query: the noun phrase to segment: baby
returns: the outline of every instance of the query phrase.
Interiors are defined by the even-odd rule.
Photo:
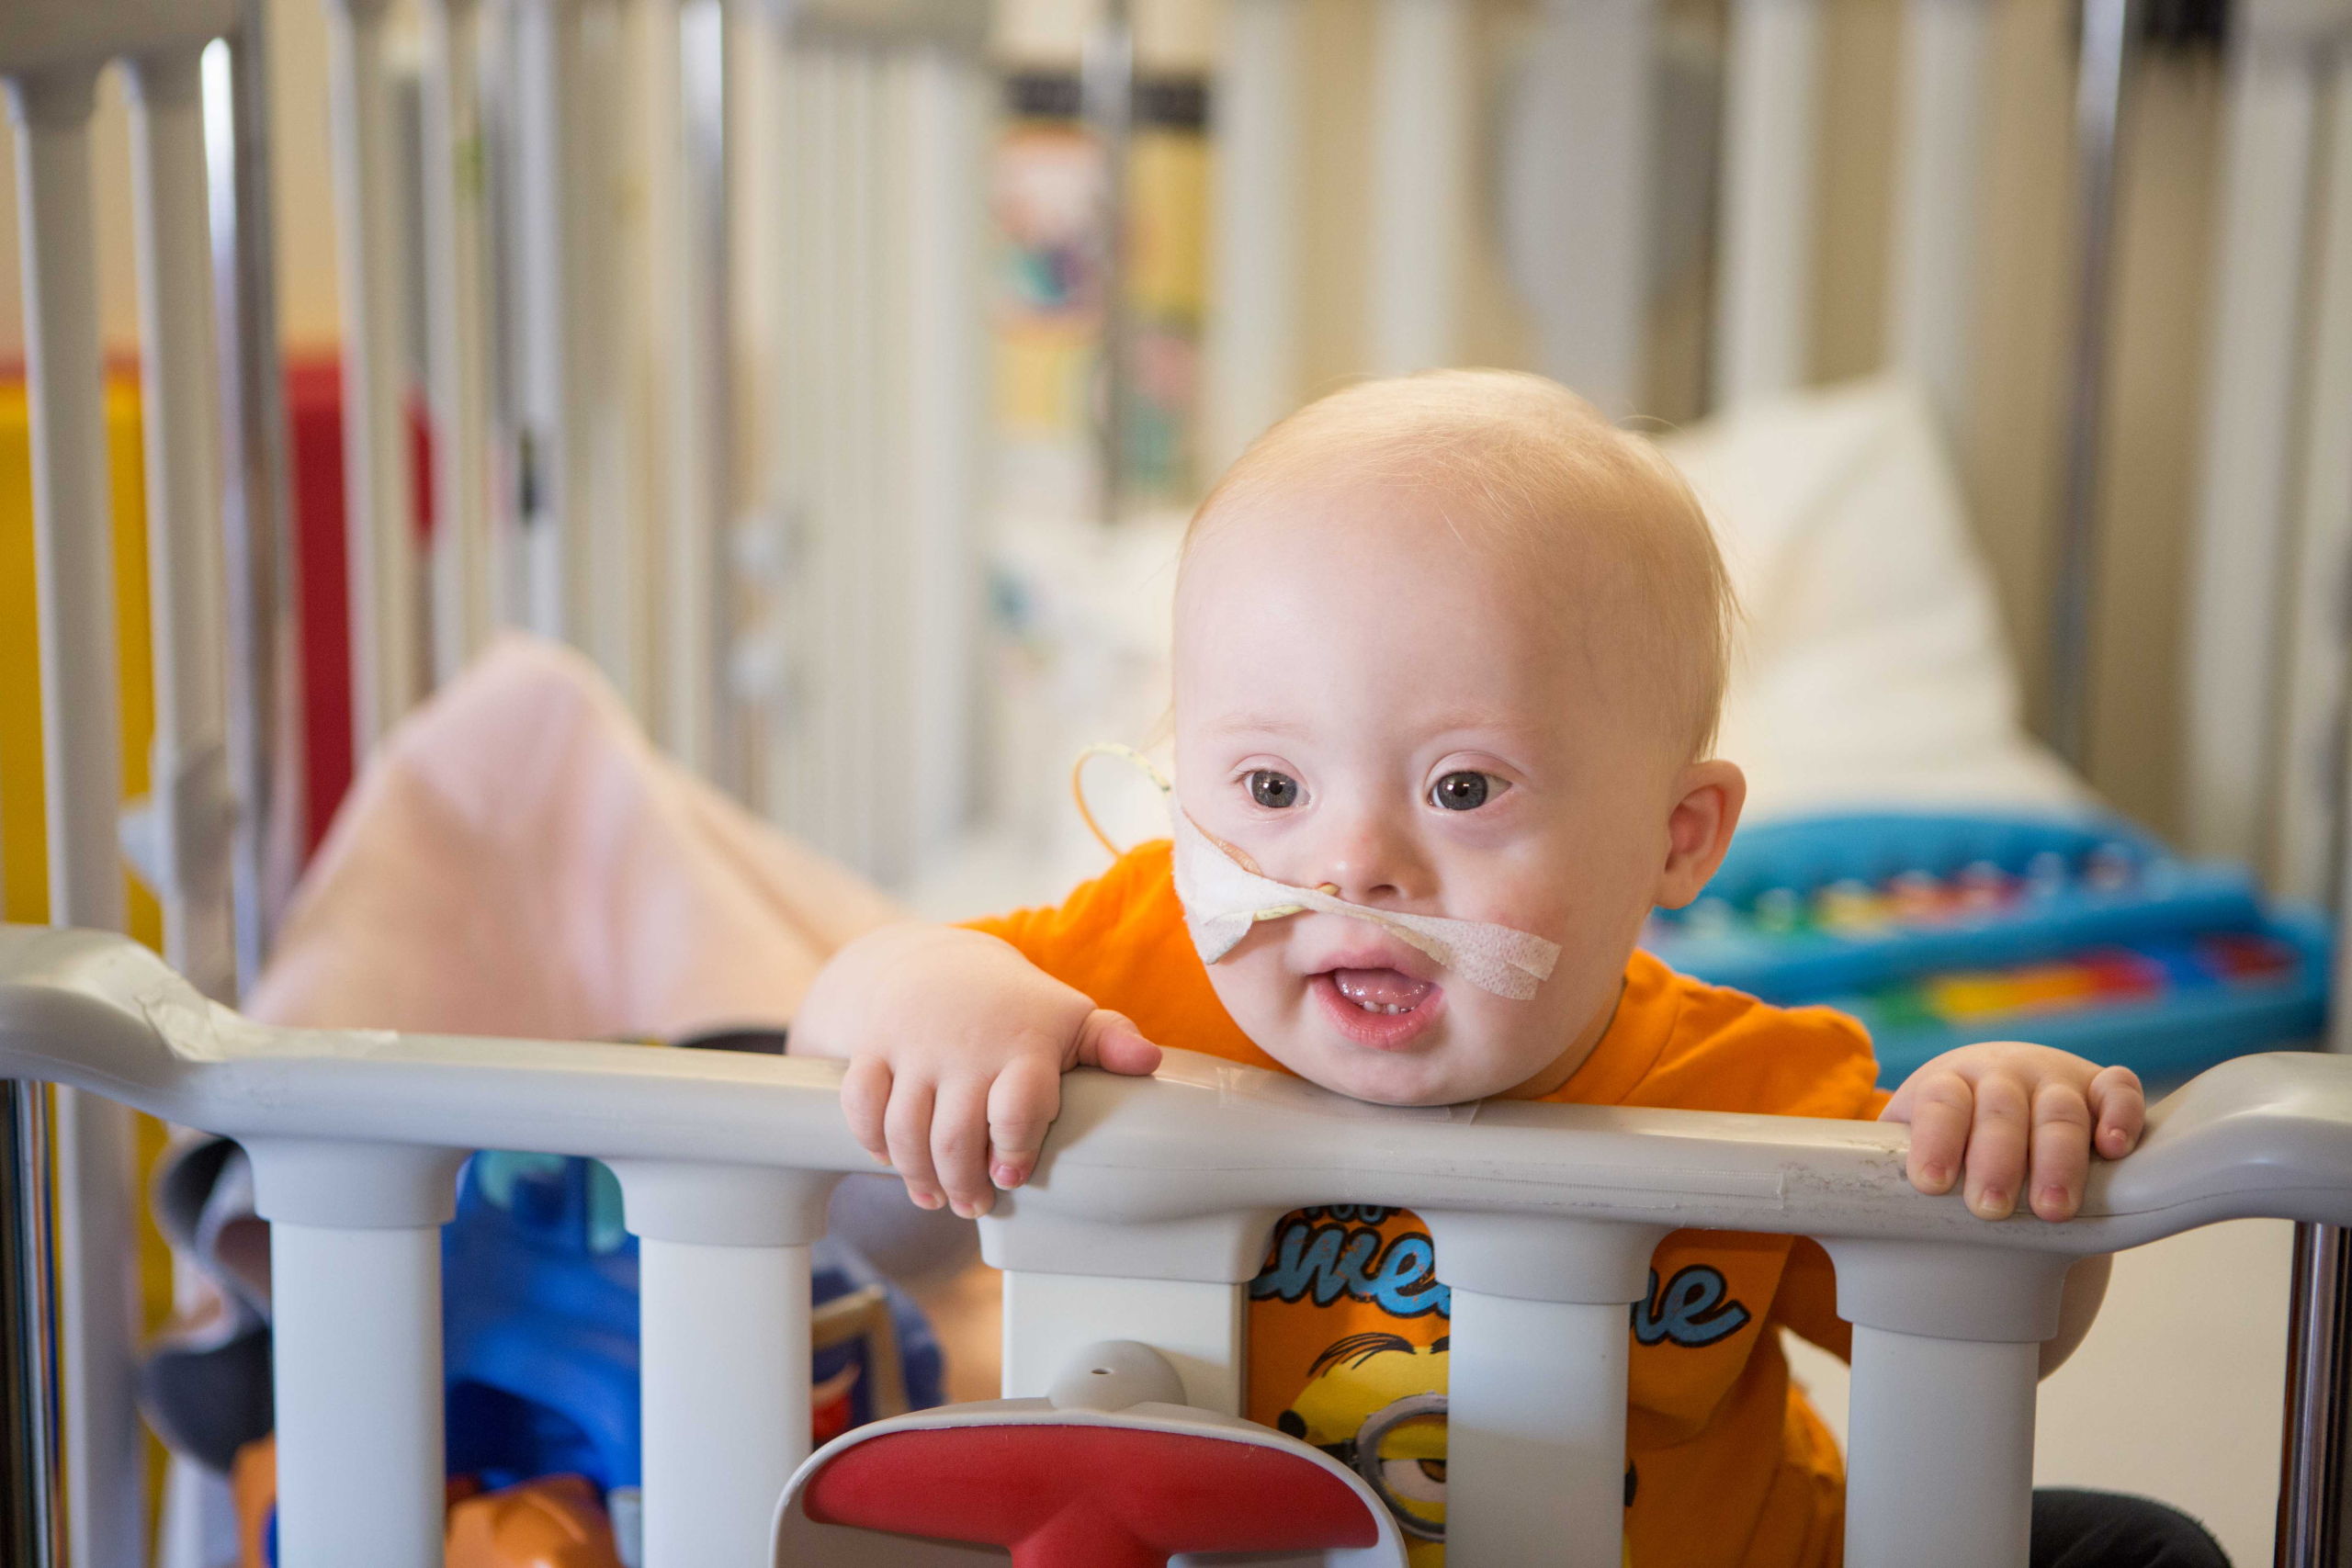
[[[843,1109],[860,1142],[900,1172],[915,1202],[975,1216],[1030,1175],[1071,1067],[1149,1074],[1166,1044],[1294,1073],[1344,1095],[1399,1106],[1508,1098],[1910,1122],[1909,1179],[1927,1194],[1962,1184],[1975,1214],[2072,1216],[2093,1155],[2121,1156],[2141,1135],[2143,1097],[2134,1075],[2030,1044],[1979,1044],[1942,1055],[1886,1098],[1861,1028],[1826,1009],[1782,1010],[1676,975],[1635,946],[1649,909],[1688,905],[1723,860],[1745,799],[1739,768],[1711,754],[1735,614],[1724,568],[1699,504],[1668,462],[1556,385],[1524,374],[1452,372],[1364,383],[1311,405],[1260,438],[1203,502],[1185,539],[1174,604],[1174,719],[1179,840],[1137,847],[1061,906],[950,929],[888,926],[843,948],[819,977],[793,1027],[793,1049],[846,1058]],[[1809,1565],[1836,1560],[1843,1472],[1833,1440],[1787,1378],[1779,1325],[1845,1353],[1827,1259],[1814,1243],[1780,1236],[1679,1232],[1657,1248],[1650,1298],[1634,1309],[1626,1527],[1631,1562]],[[1340,1207],[1289,1215],[1252,1290],[1248,1411],[1375,1474],[1421,1568],[1442,1554],[1443,1428],[1427,1415],[1445,1388],[1446,1302],[1425,1229],[1410,1212]],[[1210,937],[1188,929],[1179,887],[1199,902],[1204,870],[1269,878],[1311,901]],[[1349,909],[1476,922],[1545,973],[1479,979],[1428,928],[1364,919]],[[2078,1268],[2070,1336],[2078,1338],[2105,1276]]]

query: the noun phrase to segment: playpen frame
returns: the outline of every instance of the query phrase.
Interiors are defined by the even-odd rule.
[[[1076,1077],[1040,1181],[983,1226],[989,1258],[1007,1269],[1006,1392],[1041,1393],[1061,1350],[1114,1331],[1159,1345],[1205,1407],[1237,1409],[1244,1294],[1272,1218],[1303,1202],[1403,1203],[1430,1220],[1454,1296],[1451,1549],[1458,1564],[1617,1563],[1627,1306],[1664,1230],[1693,1224],[1820,1235],[1838,1258],[1841,1311],[1857,1323],[1848,1554],[1859,1565],[2022,1562],[2036,1355],[2068,1259],[2243,1213],[2352,1224],[2352,1079],[2335,1060],[2267,1058],[2217,1069],[2165,1105],[2144,1152],[2096,1176],[2085,1221],[1984,1226],[1903,1186],[1899,1133],[1873,1127],[1551,1106],[1379,1113],[1240,1070],[1178,1059],[1153,1083]],[[753,1562],[807,1429],[807,1255],[833,1173],[865,1167],[839,1122],[830,1066],[600,1047],[267,1030],[240,1021],[118,938],[12,931],[0,937],[0,1058],[17,1077],[58,1083],[57,1315],[41,1290],[43,1096],[11,1084],[14,1373],[42,1388],[43,1327],[59,1337],[66,1495],[11,1494],[28,1562],[66,1541],[77,1568],[138,1562],[128,1341],[107,1272],[128,1235],[122,1102],[246,1141],[275,1234],[282,1537],[289,1563],[418,1563],[441,1550],[437,1247],[456,1161],[470,1146],[533,1147],[611,1160],[643,1248],[648,1562]],[[120,929],[114,671],[86,126],[99,66],[130,62],[158,691],[153,834],[171,964],[215,998],[232,991],[231,906],[247,976],[267,934],[255,807],[268,791],[270,531],[282,525],[283,459],[268,373],[257,6],[223,0],[21,0],[0,14],[0,64],[17,124],[33,413],[52,919],[62,927]],[[2253,0],[2238,29],[2199,592],[2192,773],[2204,840],[2308,850],[2315,805],[2293,758],[2341,701],[2340,660],[2302,598],[2286,659],[2259,637],[2290,553],[2323,561],[2352,528],[2350,353],[2352,323],[2352,7],[2335,0]],[[365,741],[414,699],[426,658],[413,643],[382,0],[332,0],[357,709]],[[1818,0],[1733,0],[1717,378],[1727,402],[1802,382]],[[1297,0],[1231,0],[1210,415],[1228,447],[1292,399]],[[1955,423],[1971,405],[1969,266],[1987,0],[1910,0],[1892,344]],[[469,132],[474,0],[427,0],[427,267],[448,554],[434,563],[446,671],[487,626],[495,570],[481,514],[483,239],[447,157]],[[1470,190],[1465,0],[1379,0],[1380,75],[1392,125],[1417,104],[1448,134],[1377,137],[1371,337],[1384,369],[1451,358],[1453,254],[1428,219]],[[724,141],[705,121],[680,322],[689,361],[680,418],[674,746],[709,766],[722,728],[724,456]],[[1645,0],[1557,3],[1544,22],[1623,87],[1607,199],[1558,253],[1592,286],[1536,302],[1551,371],[1623,400],[1639,312]],[[565,563],[556,628],[590,637],[598,557],[585,518],[558,508],[545,535]],[[549,102],[560,107],[581,0],[514,0]],[[527,242],[559,257],[590,213],[560,174],[526,197]],[[580,389],[560,321],[527,372],[559,432]],[[2249,700],[2288,693],[2287,763]],[[202,51],[226,35],[231,79],[203,93]],[[1947,1414],[1931,1435],[1903,1419],[1926,1399]]]

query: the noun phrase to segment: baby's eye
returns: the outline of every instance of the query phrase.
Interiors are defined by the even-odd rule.
[[[1471,811],[1482,807],[1495,791],[1493,779],[1483,773],[1465,771],[1448,773],[1436,782],[1430,793],[1431,804],[1442,809],[1456,811]]]
[[[1248,774],[1247,784],[1255,802],[1261,807],[1275,809],[1284,809],[1296,804],[1300,789],[1295,780],[1285,774],[1269,770],[1256,770]]]

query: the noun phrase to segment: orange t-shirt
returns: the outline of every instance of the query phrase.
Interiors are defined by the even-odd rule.
[[[1668,1235],[1654,1255],[1649,1297],[1632,1309],[1625,1555],[1634,1568],[1820,1568],[1840,1561],[1844,1471],[1834,1440],[1789,1377],[1776,1329],[1782,1325],[1844,1356],[1851,1335],[1836,1314],[1830,1262],[1815,1243],[1786,1236],[1687,1230]],[[1408,1538],[1413,1568],[1442,1563],[1447,1300],[1427,1229],[1410,1211],[1345,1205],[1297,1211],[1280,1222],[1250,1297],[1246,1414],[1325,1449],[1374,1481]],[[1677,975],[1646,953],[1633,953],[1614,1018],[1591,1055],[1547,1100],[1838,1118],[1871,1117],[1883,1103],[1868,1035],[1853,1020],[1826,1009],[1784,1010]],[[1125,1013],[1153,1042],[1282,1071],[1226,1013],[1184,927],[1164,840],[1136,848],[1060,905],[973,922],[1104,1007]],[[1360,1462],[1364,1441],[1378,1445],[1377,1461]]]

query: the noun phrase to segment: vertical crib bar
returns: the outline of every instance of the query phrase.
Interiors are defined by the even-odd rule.
[[[2345,845],[2352,837],[2339,822],[2347,804],[2341,763],[2347,691],[2341,589],[2352,562],[2352,47],[2340,42],[2332,56],[2324,135],[2326,176],[2303,369],[2305,386],[2296,554],[2290,581],[2290,621],[2275,830],[2275,891],[2281,896],[2324,904],[2339,897]],[[2352,1010],[2336,1009],[2338,1041],[2352,1028]]]
[[[1622,1561],[1622,1517],[1625,1494],[1625,1423],[1629,1352],[1626,1305],[1526,1301],[1456,1288],[1452,1297],[1447,1437],[1446,1562],[1463,1568],[1616,1568]]]
[[[48,1093],[39,1082],[0,1081],[0,1225],[6,1229],[0,1247],[0,1559],[28,1568],[62,1568],[63,1505],[60,1491],[57,1303],[51,1225],[53,1210]]]
[[[279,1556],[284,1568],[419,1568],[443,1560],[445,1472],[439,1227],[453,1213],[456,1153],[401,1145],[252,1139],[245,1144],[254,1166],[257,1213],[270,1223]]]
[[[240,0],[234,39],[211,45],[203,57],[206,140],[226,466],[223,502],[227,590],[229,783],[237,808],[232,851],[237,971],[240,991],[256,980],[297,873],[304,818],[300,749],[291,716],[299,708],[299,669],[289,654],[294,641],[283,389],[277,341],[266,62],[266,0]]]
[[[1806,380],[1812,314],[1811,268],[1819,0],[1733,0],[1728,39],[1717,317],[1714,329],[1714,401],[1724,409],[1793,389]]]
[[[641,1372],[643,1391],[646,1568],[766,1562],[770,1517],[787,1480],[810,1448],[809,1256],[807,1247],[752,1247],[658,1241],[641,1242]]]
[[[2220,252],[2192,591],[2187,734],[2188,842],[2196,852],[2261,862],[2266,798],[2271,786],[2276,683],[2276,609],[2288,518],[2310,189],[2316,140],[2317,81],[2309,58],[2291,42],[2266,32],[2263,7],[2241,11],[2229,69],[2222,209],[2216,229]]]
[[[1901,163],[1894,194],[1896,209],[1891,289],[1892,363],[1925,384],[1950,437],[1966,435],[1980,162],[1978,128],[1983,116],[1984,63],[1989,13],[1987,0],[1907,0],[1902,45]]]
[[[1471,182],[1470,18],[1465,0],[1383,0],[1376,13],[1370,343],[1373,369],[1390,374],[1453,364],[1461,352],[1459,313],[1463,240],[1468,226]]]
[[[2088,767],[2092,646],[2098,570],[2099,468],[2109,355],[2116,174],[2132,47],[2132,0],[2087,0],[2084,7],[2075,116],[2076,201],[2075,312],[2067,418],[2065,504],[2051,621],[2051,734],[2061,756],[2078,770]]]
[[[2285,1401],[2286,1416],[2275,1547],[2276,1568],[2332,1568],[2339,1560],[2346,1453],[2347,1378],[2352,1375],[2352,1239],[2343,1228],[2307,1223],[2296,1225]]]
[[[1657,111],[1655,0],[1550,0],[1526,54],[1528,68],[1504,144],[1513,152],[1501,171],[1512,276],[1536,322],[1542,368],[1616,418],[1637,412],[1645,390],[1655,266],[1651,255],[1654,126]]]
[[[771,1517],[786,1483],[811,1447],[809,1247],[821,1233],[834,1175],[628,1160],[613,1164],[622,1183],[628,1226],[640,1237],[640,1374],[643,1409],[645,1568],[695,1568],[769,1562]]]
[[[116,842],[120,788],[111,519],[106,457],[89,140],[96,67],[71,66],[7,80],[17,147],[36,511],[35,535],[51,919],[55,924],[121,930],[125,886]],[[131,1282],[123,1268],[130,1204],[128,1111],[103,1100],[62,1089],[56,1093],[58,1295],[68,1547],[76,1568],[112,1564],[142,1528],[137,1426],[130,1404]]]
[[[1666,1228],[1474,1213],[1424,1212],[1436,1249],[1436,1271],[1451,1289],[1451,1367],[1447,1407],[1446,1558],[1458,1568],[1617,1568],[1622,1562],[1630,1306],[1646,1294],[1650,1259]]]
[[[9,79],[9,100],[16,129],[36,513],[36,559],[51,919],[57,924],[119,931],[125,919],[123,874],[117,849],[117,816],[121,788],[110,505],[106,455],[88,122],[94,103],[95,66]]]
[[[977,622],[974,535],[978,514],[978,434],[983,414],[980,279],[986,227],[981,72],[973,53],[932,43],[914,49],[904,68],[908,114],[903,197],[908,310],[897,354],[906,371],[905,461],[899,465],[907,491],[910,663],[908,851],[911,874],[950,842],[970,812]]]
[[[2026,1252],[1899,1240],[1826,1241],[1836,1266],[1839,1315],[1854,1325],[1845,1559],[1863,1568],[2026,1568],[2030,1545],[2035,1408],[2041,1343],[2058,1332],[2061,1298],[2071,1258]]]
[[[1290,411],[1297,397],[1299,58],[1299,0],[1232,0],[1227,8],[1225,42],[1216,84],[1212,129],[1216,143],[1216,220],[1213,230],[1215,284],[1211,293],[1203,472],[1221,472],[1256,435]]]
[[[1131,209],[1128,190],[1136,82],[1135,34],[1129,0],[1104,0],[1084,39],[1081,60],[1082,115],[1102,163],[1102,198],[1098,215],[1102,294],[1100,423],[1097,428],[1097,462],[1100,471],[1100,516],[1106,523],[1117,522],[1123,503],[1126,466],[1126,434],[1134,374],[1131,313],[1127,299],[1131,237],[1128,231]]]
[[[876,609],[882,585],[877,565],[884,520],[876,504],[881,458],[876,354],[879,333],[877,273],[883,264],[877,233],[881,101],[877,57],[870,49],[834,47],[839,167],[833,176],[839,222],[833,293],[826,297],[839,325],[835,386],[842,412],[833,503],[825,515],[826,548],[840,572],[829,590],[837,598],[830,613],[842,631],[823,676],[836,686],[839,749],[825,755],[826,764],[872,768],[877,761],[877,736],[889,695],[880,675],[880,643],[887,635]],[[850,863],[869,876],[882,877],[882,827],[876,791],[860,790],[840,803],[841,830]]]
[[[198,49],[134,60],[129,70],[132,107],[153,640],[154,645],[155,734],[151,775],[168,962],[209,995],[225,1000],[234,996],[235,964],[228,860],[233,806],[228,784],[226,660],[216,345],[213,330],[207,175]]]
[[[678,204],[669,240],[676,261],[673,280],[672,485],[666,571],[668,625],[661,642],[667,682],[665,742],[673,755],[706,775],[740,783],[742,770],[725,735],[721,685],[729,630],[722,566],[732,500],[728,383],[729,252],[726,17],[720,0],[684,0],[674,17],[679,34]]]
[[[383,56],[383,33],[390,0],[324,0],[330,19],[331,100],[341,306],[346,520],[356,755],[362,761],[418,696],[419,660],[415,536],[403,372],[399,194],[394,175],[392,113]]]
[[[424,205],[427,344],[432,415],[435,533],[431,554],[433,663],[436,682],[451,680],[489,637],[492,620],[487,434],[490,418],[485,162],[479,80],[481,17],[478,0],[435,0],[425,7]]]
[[[439,1235],[436,1228],[339,1229],[277,1222],[271,1232],[280,1560],[290,1568],[332,1564],[338,1568],[412,1568],[440,1561],[443,1530]]]
[[[1853,1333],[1846,1560],[1875,1568],[2023,1568],[2029,1557],[2038,1344],[1941,1339],[1857,1325]]]

